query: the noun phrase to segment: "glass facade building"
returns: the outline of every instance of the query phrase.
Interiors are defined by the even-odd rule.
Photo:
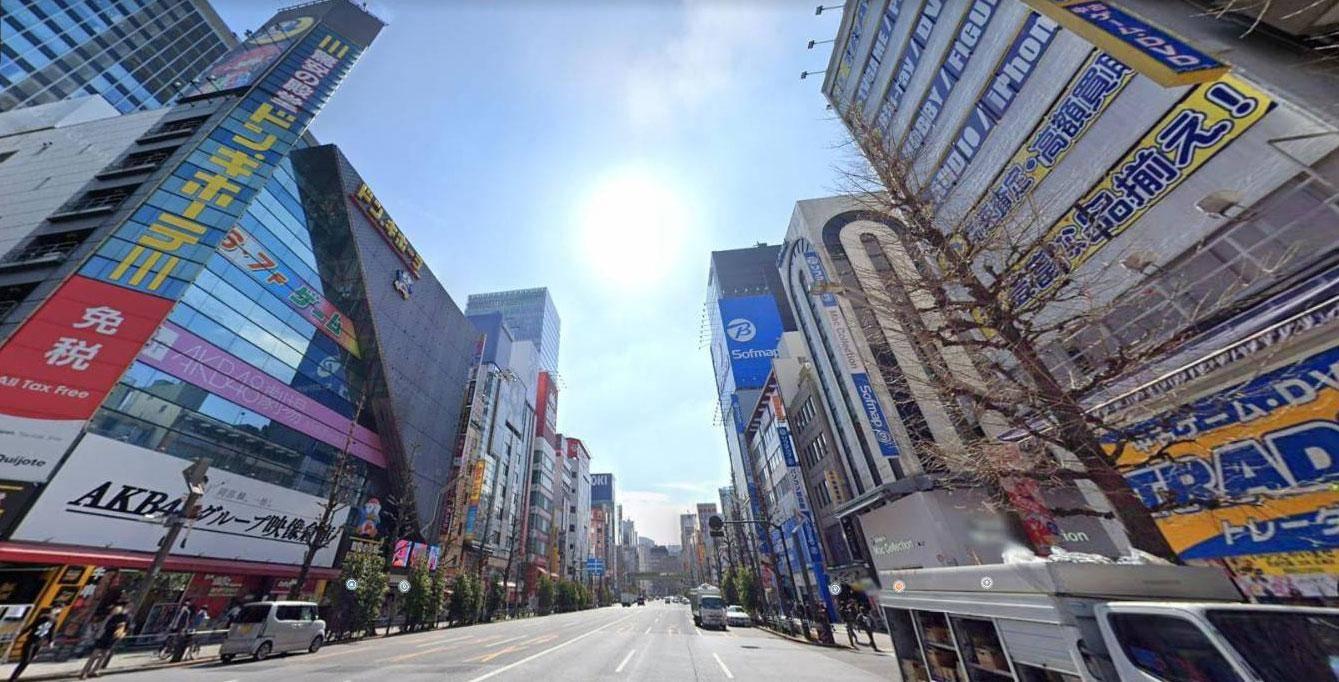
[[[535,343],[539,353],[541,370],[557,373],[558,365],[561,322],[555,306],[546,287],[469,295],[467,301],[466,314],[471,315],[499,312],[517,340],[531,341]]]
[[[155,108],[170,102],[179,91],[237,43],[206,0],[1,0],[0,9],[0,111],[87,95],[101,95],[122,112]]]

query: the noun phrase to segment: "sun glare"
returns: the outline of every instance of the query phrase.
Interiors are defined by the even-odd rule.
[[[584,200],[578,216],[582,259],[593,273],[610,283],[625,287],[637,287],[655,284],[666,276],[681,258],[693,226],[682,196],[668,181],[643,168],[627,168],[607,175],[598,181]]]

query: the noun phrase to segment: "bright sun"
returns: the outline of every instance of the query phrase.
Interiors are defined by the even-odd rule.
[[[681,257],[694,226],[682,197],[669,182],[644,168],[632,167],[618,170],[601,178],[587,195],[578,214],[581,253],[588,268],[603,280],[624,287],[639,287],[656,284],[670,272]]]

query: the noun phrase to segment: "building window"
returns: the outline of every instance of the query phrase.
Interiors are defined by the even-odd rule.
[[[170,157],[177,148],[172,146],[163,148],[131,153],[123,158],[120,162],[109,168],[108,170],[121,170],[145,168],[155,168]]]
[[[186,136],[198,129],[210,116],[206,115],[164,122],[139,139],[142,142],[164,137]]]
[[[63,207],[60,212],[50,217],[54,219],[66,215],[93,211],[104,212],[110,212],[122,203],[139,186],[135,184],[94,190],[90,191]]]

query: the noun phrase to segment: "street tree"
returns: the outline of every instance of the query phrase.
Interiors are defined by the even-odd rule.
[[[545,575],[541,575],[537,581],[537,607],[540,615],[549,615],[553,610],[556,596],[554,583],[552,579]]]
[[[367,633],[372,633],[388,588],[388,579],[382,557],[377,552],[350,552],[345,555],[341,570],[340,588],[352,584],[356,588],[352,590],[342,589],[339,593],[339,608],[345,619],[345,631],[357,636]]]
[[[938,219],[930,190],[890,142],[853,115],[852,136],[861,152],[843,172],[844,192],[859,204],[864,219],[888,228],[875,236],[861,235],[869,260],[843,262],[834,281],[817,283],[811,295],[843,297],[850,303],[866,336],[886,335],[890,326],[907,341],[923,372],[901,374],[944,404],[962,445],[917,442],[923,468],[950,483],[957,481],[996,492],[1017,480],[1091,481],[1110,503],[1110,513],[1078,509],[1052,510],[1057,514],[1109,514],[1119,521],[1134,548],[1175,563],[1178,559],[1154,520],[1114,464],[1132,437],[1106,414],[1093,408],[1093,399],[1114,382],[1146,369],[1184,344],[1190,330],[1228,317],[1254,301],[1239,295],[1250,282],[1194,282],[1167,273],[1157,284],[1191,301],[1190,325],[1149,325],[1128,329],[1117,339],[1106,333],[1112,320],[1147,302],[1115,296],[1119,280],[1106,267],[1048,273],[1043,282],[1027,268],[1049,245],[1037,219],[1041,206],[1011,220],[980,220],[981,212],[969,211],[965,220],[950,224]],[[1111,251],[1102,259],[1129,268],[1141,268],[1138,255]],[[1012,444],[1000,442],[1000,433],[1012,434]],[[1011,503],[1009,495],[997,495],[1007,508]]]

